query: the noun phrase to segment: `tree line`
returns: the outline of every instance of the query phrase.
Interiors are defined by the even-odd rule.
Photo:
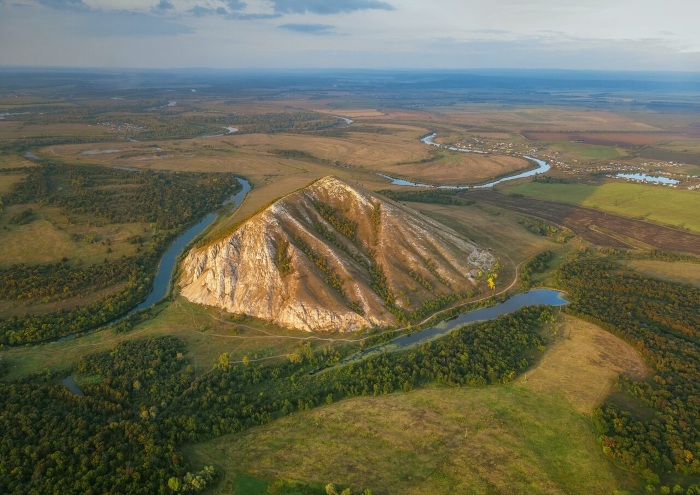
[[[572,300],[566,311],[592,322],[623,338],[642,354],[651,372],[648,379],[639,381],[621,377],[619,384],[626,398],[623,402],[608,399],[596,412],[595,419],[603,452],[620,463],[639,472],[647,482],[650,490],[678,479],[685,479],[688,486],[673,493],[700,493],[700,487],[691,484],[700,474],[700,350],[700,290],[690,285],[657,281],[628,270],[613,260],[590,254],[584,254],[563,264],[558,271],[559,281]],[[663,492],[671,488],[663,485]]]
[[[405,351],[377,355],[356,363],[310,375],[310,371],[339,362],[342,355],[330,347],[311,348],[307,342],[287,360],[271,364],[231,364],[225,355],[210,372],[196,377],[186,355],[184,344],[174,337],[156,337],[123,342],[110,350],[86,356],[74,368],[85,396],[74,395],[58,384],[59,375],[35,375],[14,383],[0,382],[0,428],[4,432],[0,444],[0,472],[0,492],[11,494],[38,493],[90,494],[115,493],[152,494],[197,493],[216,481],[217,474],[210,468],[192,469],[179,450],[183,444],[241,431],[291,413],[354,396],[386,394],[437,383],[447,386],[480,386],[511,381],[538,358],[545,345],[539,329],[552,318],[550,309],[535,306],[492,321],[466,326],[445,337]],[[292,490],[282,482],[275,484],[280,494]],[[328,494],[337,488],[326,486]]]
[[[136,255],[89,266],[66,260],[55,263],[35,265],[18,264],[0,271],[0,300],[38,300],[48,301],[86,295],[100,289],[122,285],[119,289],[89,304],[48,313],[0,318],[0,344],[31,343],[84,331],[104,324],[126,313],[148,295],[158,261],[172,239],[213,210],[240,187],[235,176],[228,174],[134,172],[87,165],[76,166],[53,163],[28,169],[28,174],[2,199],[5,204],[35,204],[55,206],[76,222],[149,223],[154,232],[144,249],[139,248]],[[143,239],[133,238],[130,242],[143,243]]]

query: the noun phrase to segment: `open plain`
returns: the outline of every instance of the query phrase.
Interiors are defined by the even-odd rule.
[[[66,74],[59,89],[48,75],[35,75],[30,90],[12,70],[0,84],[0,389],[5,401],[0,408],[0,493],[40,493],[49,486],[67,487],[65,493],[109,492],[178,493],[208,484],[205,493],[262,494],[328,494],[327,483],[382,495],[393,493],[695,494],[699,474],[697,434],[697,320],[700,243],[697,117],[687,110],[692,91],[660,107],[656,99],[666,86],[648,92],[615,80],[605,92],[583,80],[551,79],[545,93],[525,74],[507,76],[501,88],[464,75],[439,74],[429,81],[403,73],[342,73],[317,82],[314,75],[253,81],[229,75],[147,75],[127,91],[114,74]],[[261,218],[287,229],[288,237],[262,236],[254,252],[265,271],[320,295],[303,297],[304,311],[320,313],[325,300],[339,301],[357,316],[371,312],[351,298],[350,289],[362,281],[363,297],[378,301],[393,316],[355,332],[300,330],[254,316],[265,312],[235,311],[190,302],[178,292],[190,270],[214,273],[218,267],[181,265],[191,248],[224,252]],[[540,286],[566,292],[567,307],[525,309],[401,351],[362,354],[397,335],[416,333],[435,314],[444,319]],[[152,289],[161,257],[175,238],[213,212],[213,221],[181,254],[164,300],[144,311],[131,313]],[[401,245],[406,225],[439,225],[497,261],[492,265],[466,269],[469,253],[449,250],[428,230]],[[293,204],[308,186],[328,176],[368,195],[362,206],[325,199]],[[531,165],[526,156],[543,160],[551,167],[545,174],[501,183],[492,191],[394,185],[380,174],[436,186],[477,185],[516,174]],[[620,182],[619,172],[649,173],[679,180],[677,187]],[[412,217],[382,238],[381,203]],[[240,260],[217,283],[201,290],[228,298]],[[223,203],[240,188],[238,176],[253,186],[237,209]],[[461,292],[446,267],[455,266],[473,290]],[[282,282],[270,297],[289,302],[293,295]],[[402,270],[391,268],[414,250],[431,256],[413,256]],[[69,377],[84,395],[75,395],[62,384]],[[437,147],[420,141],[433,132]],[[285,205],[283,216],[266,215]]]

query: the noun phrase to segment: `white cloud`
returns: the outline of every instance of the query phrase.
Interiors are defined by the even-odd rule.
[[[489,2],[466,0],[295,0],[0,0],[0,62],[13,64],[101,65],[104,60],[129,66],[294,67],[548,67],[699,70],[700,33],[695,24],[700,15],[700,3],[683,0],[587,0],[493,0]],[[100,46],[107,33],[113,44]]]

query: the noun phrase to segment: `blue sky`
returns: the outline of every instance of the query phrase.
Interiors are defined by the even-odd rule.
[[[110,67],[159,68],[193,67],[234,68],[541,68],[700,71],[700,2],[689,0],[479,0],[65,0],[0,0],[0,65]]]

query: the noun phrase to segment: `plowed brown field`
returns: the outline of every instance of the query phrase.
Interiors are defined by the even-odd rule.
[[[643,221],[626,218],[599,210],[561,203],[509,196],[490,191],[468,191],[461,194],[467,198],[492,204],[513,211],[541,218],[547,221],[566,227],[579,236],[596,245],[620,248],[651,248],[690,253],[700,256],[700,235],[687,232]]]

